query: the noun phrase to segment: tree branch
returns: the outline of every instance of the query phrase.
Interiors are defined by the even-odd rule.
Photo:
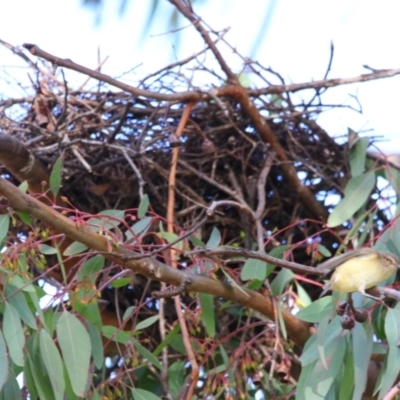
[[[178,286],[185,282],[192,281],[188,287],[189,291],[205,293],[230,300],[257,311],[273,320],[273,305],[272,300],[252,290],[236,288],[232,285],[212,279],[208,277],[194,274],[186,270],[178,270],[152,258],[126,261],[125,258],[140,255],[122,245],[114,244],[106,237],[91,231],[84,227],[76,225],[73,221],[32,197],[22,192],[12,184],[0,177],[0,194],[7,198],[11,207],[17,210],[26,212],[41,220],[58,232],[63,233],[72,239],[81,243],[98,252],[102,253],[104,257],[150,279]],[[303,346],[312,333],[309,324],[298,319],[289,312],[283,310],[282,315],[289,336],[296,344]],[[109,252],[112,247],[113,253]]]

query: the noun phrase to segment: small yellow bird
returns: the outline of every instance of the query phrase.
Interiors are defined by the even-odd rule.
[[[330,279],[325,285],[321,296],[330,290],[348,293],[358,291],[366,297],[376,300],[379,299],[365,293],[365,290],[373,287],[390,277],[400,266],[400,261],[394,254],[387,252],[382,252],[369,248],[363,248],[354,250],[333,258],[318,265],[317,269],[327,274],[332,271],[334,271]]]

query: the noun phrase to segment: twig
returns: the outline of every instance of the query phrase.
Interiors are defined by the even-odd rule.
[[[278,266],[289,269],[297,273],[302,274],[311,274],[320,276],[324,276],[327,272],[320,271],[313,267],[304,266],[304,265],[279,259],[268,255],[253,251],[243,249],[229,248],[213,249],[201,248],[185,253],[188,255],[192,255],[199,254],[203,255],[207,257],[213,255],[223,255],[235,257],[240,256],[244,257],[248,259],[257,259]]]
[[[76,157],[86,169],[89,173],[91,173],[93,172],[91,167],[88,163],[80,153],[76,145],[72,145],[71,148],[71,150]]]
[[[125,84],[108,76],[75,63],[70,60],[57,57],[40,49],[38,46],[31,44],[22,45],[33,54],[55,64],[84,74],[119,88],[136,96],[163,101],[193,101],[208,100],[212,97],[209,94],[196,91],[187,91],[171,94],[155,92],[141,89]],[[284,85],[273,85],[260,89],[247,90],[248,95],[254,97],[267,94],[278,94],[288,92],[292,93],[303,90],[325,88],[338,86],[392,77],[400,74],[400,68],[394,69],[377,70],[372,73],[359,75],[354,77],[327,79],[316,81]],[[236,86],[228,84],[213,91],[213,94],[220,97],[227,96],[232,96],[238,93]]]
[[[235,89],[236,93],[231,94],[241,105],[245,113],[248,115],[262,140],[270,145],[272,150],[276,152],[277,159],[282,163],[280,165],[285,177],[292,186],[294,191],[298,193],[305,207],[309,209],[318,219],[326,220],[328,216],[327,210],[315,198],[313,194],[308,187],[302,184],[298,177],[296,169],[289,160],[285,151],[279,142],[271,129],[255,105],[251,100],[245,89],[241,86],[237,76],[233,73],[212,41],[208,33],[200,22],[200,20],[182,0],[169,0],[186,18],[192,22],[194,27],[200,34],[205,42],[209,46],[227,77],[228,81]]]
[[[199,366],[196,359],[195,353],[192,346],[188,329],[182,310],[182,304],[178,295],[188,287],[193,282],[189,277],[189,282],[186,278],[176,289],[166,290],[164,284],[162,287],[162,291],[157,294],[162,296],[169,295],[174,296],[175,307],[182,334],[184,345],[187,352],[190,364],[192,369],[191,374],[191,384],[188,390],[188,399],[192,398],[195,386],[197,383],[199,375]],[[172,150],[172,156],[168,184],[167,225],[167,229],[169,233],[174,233],[174,226],[175,192],[176,172],[178,156],[179,156],[179,147],[174,147]],[[190,102],[186,107],[183,113],[177,129],[175,135],[178,141],[189,119],[190,113],[193,107],[194,103]],[[172,248],[170,248],[170,257],[172,267],[176,268],[178,267],[176,251]]]
[[[129,156],[125,148],[121,148],[123,154],[128,163],[131,167],[135,173],[138,179],[139,189],[139,193],[140,199],[142,199],[144,195],[144,189],[143,191],[144,186],[146,183],[143,179],[141,173],[135,164]]]
[[[186,291],[188,287],[192,282],[190,278],[187,278],[179,285],[178,286],[163,290],[159,291],[153,291],[152,294],[155,297],[159,299],[177,296],[182,293]]]

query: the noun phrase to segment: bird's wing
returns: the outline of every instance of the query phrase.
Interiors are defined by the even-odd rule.
[[[351,258],[357,257],[363,257],[377,253],[375,249],[369,248],[361,248],[363,249],[358,249],[347,252],[339,256],[334,257],[322,263],[317,266],[317,270],[324,272],[327,274],[331,271]]]

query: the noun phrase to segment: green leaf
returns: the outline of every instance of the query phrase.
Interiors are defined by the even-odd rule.
[[[4,335],[12,361],[19,366],[24,366],[23,350],[25,343],[25,338],[23,329],[20,318],[17,311],[10,303],[6,302],[3,323],[3,329]]]
[[[29,213],[20,211],[16,211],[16,212],[18,216],[24,224],[29,225],[32,223],[32,218],[30,214]]]
[[[295,281],[295,285],[296,285],[298,299],[296,304],[302,307],[308,307],[311,303],[312,305],[312,301],[309,295],[302,285]]]
[[[351,171],[351,176],[354,177],[361,175],[364,172],[367,153],[366,151],[369,145],[369,137],[362,137],[357,140],[355,144],[351,149],[349,160],[350,167]]]
[[[148,211],[149,207],[150,204],[148,195],[146,193],[141,200],[138,209],[138,213],[137,215],[139,219],[141,219],[145,216]]]
[[[368,346],[368,340],[366,332],[361,324],[356,323],[352,331],[352,348],[353,352],[354,374],[354,380],[355,384],[353,394],[353,400],[361,399],[365,389],[367,381],[368,363],[369,363],[372,350],[372,340]]]
[[[307,341],[305,346],[299,359],[301,363],[303,368],[319,359],[318,351],[317,346],[317,339],[316,335],[312,335]]]
[[[392,167],[386,166],[385,171],[385,176],[388,181],[389,181],[397,195],[397,198],[399,198],[400,192],[400,173],[397,169]]]
[[[294,273],[288,269],[284,268],[281,269],[281,270],[271,283],[271,290],[273,295],[276,296],[280,295],[289,283],[290,282],[294,279]]]
[[[184,386],[187,372],[184,361],[176,361],[169,366],[168,371],[168,388],[170,389],[174,399],[177,399]]]
[[[251,259],[247,259],[241,271],[241,280],[246,281],[256,279],[260,281],[265,281],[267,274],[267,264],[265,261],[249,258]]]
[[[134,346],[140,355],[155,366],[157,368],[162,371],[162,366],[160,362],[151,352],[141,345],[138,341],[134,340],[133,341]]]
[[[240,286],[236,283],[224,269],[225,268],[221,268],[220,271],[222,271],[225,276],[226,280],[225,284],[230,285],[234,287],[240,291],[246,296],[249,296],[249,294]]]
[[[33,395],[37,390],[38,396],[36,396],[42,400],[54,400],[54,395],[52,391],[52,386],[48,375],[44,368],[44,364],[40,354],[39,343],[39,339],[38,334],[33,334],[27,342],[27,346],[28,351],[26,359],[27,366],[24,371],[27,372],[27,378],[30,383],[30,387],[33,391],[29,393],[34,399]]]
[[[125,213],[123,210],[118,210],[110,209],[108,210],[104,210],[97,214],[101,217],[93,217],[88,220],[87,223],[89,225],[89,229],[93,231],[104,230],[110,230],[114,229],[120,225],[122,220],[124,219]]]
[[[206,246],[204,242],[195,236],[194,235],[190,235],[188,238],[191,243],[195,246],[201,247],[205,247]]]
[[[37,391],[33,376],[31,369],[31,364],[29,361],[29,356],[25,358],[24,377],[29,394],[31,399],[36,399],[40,396],[39,395]]]
[[[68,375],[68,373],[64,364],[64,370],[65,388],[66,395],[65,398],[67,400],[82,400],[82,397],[78,396],[74,393],[70,379]]]
[[[131,317],[132,314],[136,307],[137,306],[129,306],[125,311],[123,315],[123,321],[124,321]]]
[[[79,242],[76,241],[72,243],[64,250],[63,255],[66,256],[70,256],[78,254],[88,249],[89,248],[85,245]]]
[[[67,311],[64,311],[58,321],[56,326],[57,336],[64,360],[74,393],[78,396],[84,397],[86,385],[88,380],[91,349],[91,344],[89,334],[81,322],[72,314]]]
[[[201,319],[204,325],[209,336],[214,337],[215,333],[215,317],[214,298],[211,294],[199,293],[199,297],[202,311],[201,315]]]
[[[132,395],[134,400],[161,400],[161,398],[148,391],[141,389],[137,388],[133,388],[131,389],[131,393]]]
[[[15,308],[18,313],[20,318],[30,327],[36,330],[37,328],[35,317],[33,313],[29,307],[25,297],[23,293],[19,289],[14,286],[10,284],[6,284],[4,289],[8,302]]]
[[[0,329],[0,391],[7,379],[8,373],[8,368],[9,364],[7,355],[7,351],[5,341],[2,333]]]
[[[132,283],[132,278],[120,278],[111,282],[110,286],[114,287],[115,288],[119,288],[125,286],[126,286]]]
[[[322,317],[327,315],[331,313],[332,309],[332,300],[331,296],[326,296],[322,298],[315,301],[307,307],[299,311],[296,315],[297,318],[308,322],[315,323],[319,322]]]
[[[392,239],[388,239],[385,244],[388,250],[388,251],[392,253],[398,257],[400,257],[400,252],[398,248],[395,244]]]
[[[318,252],[322,254],[323,256],[327,257],[331,257],[332,255],[332,253],[324,246],[320,244],[318,244],[317,247]]]
[[[54,395],[56,400],[62,400],[64,397],[65,383],[63,373],[63,366],[61,358],[58,350],[52,339],[49,334],[46,330],[42,329],[39,333],[40,353],[47,371],[53,389]]]
[[[384,366],[384,371],[381,378],[380,386],[379,399],[382,399],[383,397],[389,390],[397,379],[400,368],[400,350],[398,346],[400,331],[399,323],[400,319],[400,310],[388,308],[385,323],[385,332],[389,348],[388,354]]]
[[[82,264],[78,271],[77,275],[77,279],[80,281],[87,277],[93,277],[95,280],[97,277],[97,273],[101,271],[104,267],[105,259],[103,256],[98,254],[90,258]]]
[[[180,325],[178,324],[176,324],[172,330],[168,333],[163,342],[159,344],[157,348],[155,349],[153,353],[156,357],[162,352],[163,348],[164,348],[170,344],[175,338],[180,331]]]
[[[354,370],[353,355],[351,351],[348,351],[344,359],[344,363],[345,365],[340,383],[339,395],[338,398],[342,400],[352,400],[352,396],[355,382],[354,381]]]
[[[0,215],[0,242],[7,236],[9,228],[10,221],[10,217],[9,214],[4,214]]]
[[[103,344],[100,333],[99,329],[96,326],[89,322],[87,322],[89,336],[91,341],[92,349],[92,354],[95,366],[97,369],[101,369],[104,363],[104,353]]]
[[[150,326],[159,320],[159,315],[154,315],[156,316],[152,316],[138,323],[135,327],[135,331],[142,330]]]
[[[44,244],[40,244],[39,246],[39,250],[42,254],[47,255],[52,255],[57,254],[59,250],[51,246]]]
[[[346,186],[344,193],[344,197],[334,209],[328,219],[328,227],[335,227],[340,225],[354,215],[365,203],[368,199],[375,184],[375,172],[369,172],[355,177],[350,180]]]
[[[28,192],[29,186],[27,181],[23,181],[18,187],[20,191],[24,192],[22,193],[26,193]]]
[[[219,230],[215,227],[214,226],[210,236],[210,237],[206,244],[206,247],[210,249],[211,249],[215,248],[219,246],[221,242],[221,236]]]
[[[92,323],[100,329],[102,324],[101,315],[98,302],[94,300],[88,302],[84,302],[78,298],[75,298],[76,294],[71,296],[71,302],[74,309],[88,321]],[[95,296],[95,292],[93,290],[93,294],[88,293],[88,297]],[[81,294],[84,296],[85,291]]]
[[[134,244],[138,238],[142,235],[144,235],[148,231],[151,226],[153,218],[151,217],[144,217],[144,218],[137,222],[133,225],[131,227],[125,234],[126,238],[126,240],[129,240],[134,239]]]
[[[272,249],[268,254],[272,257],[278,258],[279,259],[283,259],[284,253],[292,247],[289,245],[281,245],[283,246],[278,246]],[[268,263],[267,264],[267,269],[268,267],[267,273],[267,277],[276,267],[277,266],[269,263]]]
[[[62,159],[58,158],[54,164],[50,174],[49,183],[51,191],[55,197],[57,195],[61,187],[62,177]]]
[[[10,373],[8,377],[7,381],[3,388],[2,393],[1,393],[4,400],[10,400],[8,399],[17,400],[22,400],[20,387],[13,373]]]
[[[176,234],[171,232],[162,231],[157,233],[157,236],[161,238],[161,239],[165,239],[168,243],[171,243],[177,240],[180,237]],[[174,244],[173,247],[181,251],[183,250],[183,246],[184,244],[183,240]]]
[[[121,343],[125,345],[130,341],[132,340],[132,337],[131,332],[123,331],[113,326],[110,326],[106,325],[104,326],[103,326],[101,331],[103,336],[114,341],[118,343]]]

